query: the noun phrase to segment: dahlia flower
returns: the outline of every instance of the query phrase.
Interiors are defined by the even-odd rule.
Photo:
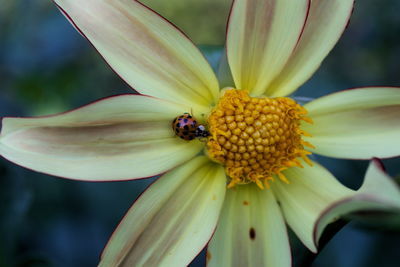
[[[400,89],[384,87],[362,88],[344,91],[322,97],[302,106],[288,96],[309,79],[338,40],[347,25],[353,6],[353,0],[234,0],[227,28],[227,58],[234,83],[221,89],[216,76],[200,52],[186,36],[163,18],[139,2],[131,0],[55,0],[56,4],[79,32],[89,40],[115,72],[139,93],[110,97],[67,113],[40,118],[4,118],[0,139],[0,153],[6,159],[36,171],[71,179],[90,181],[114,181],[138,179],[163,174],[135,202],[113,234],[101,257],[100,266],[186,266],[208,244],[207,261],[209,266],[291,266],[291,258],[286,223],[312,252],[316,252],[319,238],[326,225],[345,213],[366,209],[400,210],[400,193],[397,187],[380,169],[378,160],[372,160],[363,185],[357,192],[345,187],[311,157],[313,153],[337,158],[364,159],[392,157],[400,155]]]

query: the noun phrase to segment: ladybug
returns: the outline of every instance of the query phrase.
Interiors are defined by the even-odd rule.
[[[189,141],[198,138],[208,137],[210,135],[208,131],[206,129],[204,125],[198,124],[196,119],[191,115],[188,113],[184,113],[184,114],[177,117],[172,121],[172,128],[176,135],[182,139]]]

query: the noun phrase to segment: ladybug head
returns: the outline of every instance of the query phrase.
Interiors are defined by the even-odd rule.
[[[207,131],[204,125],[198,125],[196,129],[196,133],[195,133],[197,138],[206,137],[208,137],[210,135],[209,131]]]

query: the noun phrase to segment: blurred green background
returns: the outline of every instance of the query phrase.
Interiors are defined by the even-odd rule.
[[[141,191],[149,184],[152,180],[106,183],[94,183],[65,180],[33,172],[0,159],[0,266],[96,266],[101,251],[116,225]],[[0,0],[0,116],[27,116],[53,114],[77,107],[103,97],[132,91],[104,62],[86,40],[79,35],[49,0]],[[400,0],[364,0],[357,1],[351,23],[340,41],[311,80],[295,94],[313,98],[347,88],[379,85],[400,86]],[[343,228],[321,252],[311,266],[367,267],[372,266],[398,266],[398,253],[400,245],[400,223],[390,226],[369,226],[359,223],[350,223]],[[179,26],[199,46],[215,68],[221,54],[225,36],[225,22],[229,12],[231,0],[145,0],[144,2]],[[361,183],[368,162],[339,160],[319,157],[320,161],[326,166],[346,185],[356,189]],[[294,266],[308,266],[306,258],[310,256],[296,238],[293,239]],[[400,159],[384,160],[389,173],[394,176],[400,174]],[[205,261],[202,253],[192,265],[201,267]]]

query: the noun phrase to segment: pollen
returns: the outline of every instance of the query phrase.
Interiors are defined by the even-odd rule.
[[[286,183],[290,183],[281,171],[291,167],[303,167],[299,159],[302,158],[307,164],[312,165],[311,161],[308,157],[311,153],[304,148],[307,147],[314,148],[312,144],[303,140],[302,136],[311,136],[301,129],[301,121],[312,123],[311,119],[307,116],[307,111],[293,99],[285,97],[269,98],[265,97],[255,98],[250,96],[246,90],[226,89],[220,99],[217,105],[211,112],[208,118],[208,123],[210,135],[207,140],[207,154],[211,159],[224,165],[226,172],[230,178],[228,188],[241,184],[256,183],[260,189],[269,188],[269,183],[277,178]]]

